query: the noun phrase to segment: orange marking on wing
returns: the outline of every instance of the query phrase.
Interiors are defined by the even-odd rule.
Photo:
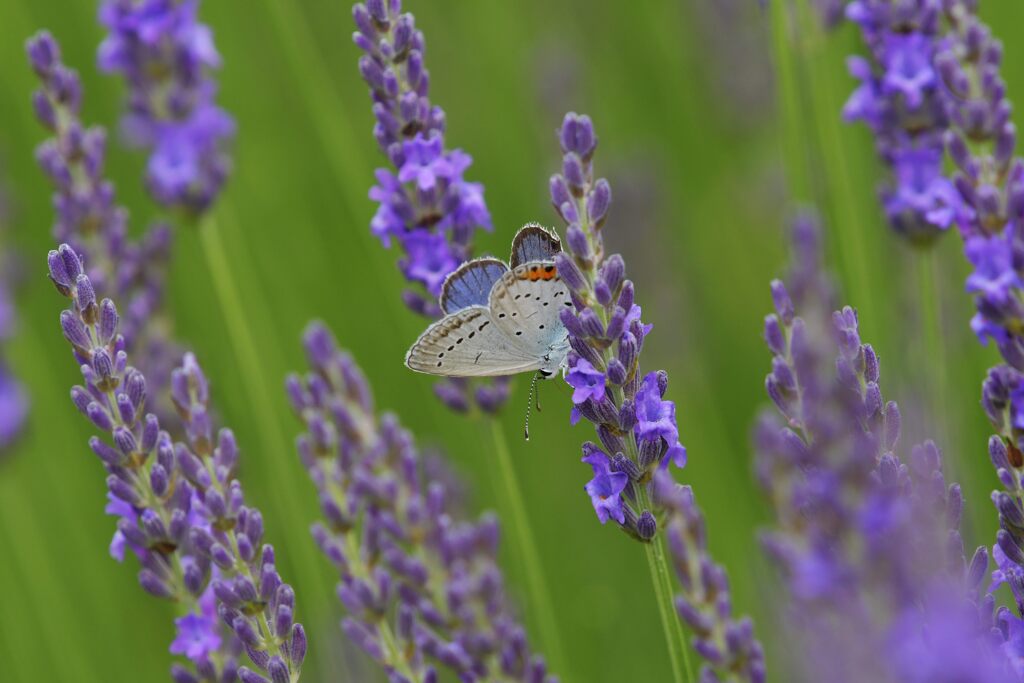
[[[557,277],[557,268],[553,265],[542,267],[534,266],[529,269],[525,269],[521,272],[517,273],[517,279],[522,280],[527,280],[534,282],[541,280],[548,281]]]

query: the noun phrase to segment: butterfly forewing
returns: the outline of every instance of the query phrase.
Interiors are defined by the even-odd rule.
[[[525,353],[543,358],[552,349],[564,343],[566,332],[559,317],[561,309],[572,305],[568,290],[557,273],[557,269],[552,261],[541,261],[522,264],[509,271],[495,284],[490,297],[491,320],[500,331]]]
[[[491,314],[485,306],[471,306],[448,315],[432,324],[421,336],[406,355],[406,365],[417,372],[453,377],[498,376],[536,370],[541,366],[541,360],[513,343],[492,320]]]
[[[530,262],[551,261],[561,249],[560,241],[558,237],[544,228],[536,224],[528,224],[518,231],[513,242],[510,261],[512,269]]]

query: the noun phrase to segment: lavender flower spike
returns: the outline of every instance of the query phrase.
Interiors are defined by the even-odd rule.
[[[339,349],[329,331],[316,322],[307,329],[304,340],[311,371],[304,380],[294,375],[287,380],[288,397],[307,430],[297,440],[300,457],[318,491],[323,519],[314,524],[311,532],[324,555],[339,571],[338,597],[347,611],[342,627],[347,636],[383,668],[391,681],[436,681],[442,668],[467,681],[512,681],[556,683],[541,657],[530,653],[522,626],[513,617],[504,594],[502,573],[497,565],[498,522],[488,514],[475,521],[461,520],[450,488],[422,460],[410,436],[391,415],[376,416],[368,383],[350,357]]]
[[[113,184],[104,177],[106,134],[102,127],[85,127],[78,115],[83,94],[78,74],[62,64],[59,46],[49,33],[41,32],[27,42],[27,53],[32,67],[41,82],[32,99],[37,120],[54,136],[39,145],[35,153],[39,164],[54,186],[53,202],[57,213],[53,231],[55,241],[68,243],[82,256],[98,301],[108,296],[122,302],[124,315],[120,325],[126,347],[148,378],[157,400],[156,413],[168,423],[172,411],[163,399],[171,370],[180,355],[179,347],[166,336],[167,319],[153,325],[154,319],[163,315],[166,264],[169,257],[171,237],[169,228],[163,224],[153,224],[139,242],[128,237],[127,211],[117,204]]]
[[[445,148],[445,116],[443,110],[429,101],[429,74],[424,65],[425,41],[411,13],[401,13],[401,0],[376,0],[354,5],[355,43],[365,53],[359,60],[359,71],[370,88],[375,119],[374,136],[392,167],[376,170],[377,185],[370,190],[370,199],[380,203],[370,227],[386,248],[397,240],[404,254],[398,265],[410,286],[402,295],[410,310],[431,318],[441,317],[437,299],[445,278],[472,255],[472,237],[478,229],[492,230],[491,218],[484,201],[482,184],[465,181],[464,174],[473,161],[463,150]],[[462,413],[470,408],[469,383],[462,379],[440,381],[434,388],[439,398],[452,409]],[[508,396],[508,381],[503,378],[476,387],[475,404],[487,413],[496,413]]]
[[[99,13],[99,20],[109,32],[99,49],[98,62],[103,71],[122,74],[130,90],[121,128],[130,144],[149,150],[147,185],[153,197],[162,205],[196,214],[204,213],[217,198],[229,174],[230,162],[223,148],[234,133],[234,121],[215,101],[216,85],[208,73],[220,66],[221,60],[214,45],[212,31],[198,20],[199,0],[103,0]]]
[[[965,207],[959,220],[961,233],[965,241],[965,254],[976,270],[967,280],[967,290],[974,295],[977,312],[970,324],[982,343],[994,340],[1006,362],[1017,371],[1024,371],[1024,285],[1019,243],[1024,222],[1024,160],[1015,155],[1017,131],[1010,118],[1011,107],[1000,73],[1003,47],[976,15],[976,3],[950,0],[944,3],[945,17],[949,28],[944,49],[935,57],[939,72],[951,95],[952,129],[947,136],[947,149],[958,170],[954,181]]]
[[[944,233],[963,211],[961,200],[953,185],[943,174],[943,136],[948,127],[949,93],[935,67],[935,56],[941,48],[941,0],[893,3],[887,0],[855,0],[846,6],[846,17],[859,26],[871,58],[850,57],[849,70],[860,83],[845,105],[843,115],[847,121],[862,120],[873,132],[879,157],[891,170],[891,178],[880,192],[887,219],[896,232],[917,243],[928,243]]]
[[[567,225],[566,238],[567,250],[557,255],[557,271],[571,291],[575,307],[561,312],[572,349],[568,358],[567,382],[573,389],[573,423],[583,416],[595,425],[600,444],[585,443],[582,460],[591,466],[595,478],[586,486],[602,524],[613,518],[622,529],[638,540],[647,541],[653,536],[636,525],[650,505],[649,484],[654,470],[686,465],[686,449],[680,444],[674,403],[664,399],[668,382],[665,372],[642,373],[638,362],[645,338],[652,326],[641,323],[641,309],[634,301],[633,283],[625,278],[625,265],[620,255],[604,256],[601,232],[612,198],[607,180],[593,178],[591,163],[597,140],[589,117],[567,114],[559,136],[564,156],[563,173],[551,177],[552,202]]]
[[[849,307],[832,313],[831,285],[820,271],[817,225],[806,217],[798,221],[794,239],[797,255],[789,289],[780,281],[771,283],[776,312],[765,319],[765,339],[774,359],[765,386],[781,417],[765,415],[755,433],[758,479],[775,507],[777,526],[764,536],[765,549],[780,569],[791,605],[785,624],[804,656],[794,679],[798,681],[1012,681],[1008,660],[993,643],[993,601],[983,595],[982,582],[989,557],[982,546],[967,563],[959,527],[964,503],[959,485],[945,483],[939,450],[931,441],[913,448],[906,463],[897,454],[901,418],[895,402],[885,402],[879,387],[879,360],[871,346],[860,341],[857,314]]]
[[[274,681],[297,681],[306,645],[304,630],[294,622],[294,593],[275,571],[273,548],[262,543],[263,525],[259,511],[245,506],[240,483],[233,477],[239,452],[231,432],[222,429],[215,441],[207,409],[208,383],[191,354],[172,377],[173,396],[184,422],[189,444],[174,443],[155,415],[144,413],[148,396],[145,376],[130,365],[124,339],[118,332],[119,314],[110,298],[99,301],[79,256],[66,243],[48,255],[49,275],[60,293],[72,300],[72,306],[61,314],[61,328],[81,368],[85,385],[72,388],[72,402],[108,440],[92,437],[90,446],[107,468],[108,512],[119,516],[118,531],[109,551],[120,561],[128,549],[140,560],[139,582],[148,593],[183,604],[189,613],[176,620],[177,634],[170,651],[187,656],[195,670],[175,664],[171,675],[177,683],[235,680],[236,674],[248,683],[268,680],[236,664],[240,642],[254,664]]]
[[[611,521],[637,541],[658,543],[658,519],[668,520],[670,548],[683,588],[680,615],[695,633],[694,647],[705,660],[705,680],[738,680],[759,683],[765,679],[763,656],[748,620],[733,621],[727,601],[713,607],[717,590],[724,596],[725,572],[710,560],[702,538],[691,536],[701,517],[690,494],[677,492],[667,471],[670,464],[682,468],[686,462],[686,450],[680,442],[674,402],[665,399],[669,380],[665,371],[642,373],[639,360],[645,338],[653,326],[642,323],[640,306],[635,303],[634,284],[625,278],[625,263],[620,255],[605,256],[602,235],[612,198],[608,181],[594,178],[592,162],[598,141],[590,117],[567,113],[558,134],[563,154],[563,171],[550,179],[552,204],[566,224],[566,250],[556,256],[557,271],[570,290],[574,307],[561,311],[571,344],[566,381],[574,388],[572,422],[585,418],[594,425],[600,445],[590,442],[583,444],[583,461],[592,467],[593,479],[584,487],[602,524]],[[715,570],[715,583],[694,584],[688,570],[694,556]],[[689,617],[707,609],[699,621]],[[728,645],[720,639],[730,633]],[[685,505],[679,497],[690,495]]]

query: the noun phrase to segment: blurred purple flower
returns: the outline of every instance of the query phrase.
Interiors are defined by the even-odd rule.
[[[1000,236],[985,237],[980,235],[969,238],[966,242],[964,250],[966,256],[975,269],[966,279],[966,288],[968,292],[975,293],[990,306],[997,309],[1005,306],[1014,296],[1014,292],[1024,288],[1020,275],[1014,267],[1012,250],[1008,240]]]
[[[887,0],[855,0],[846,6],[846,18],[858,25],[871,58],[853,57],[848,60],[848,70],[859,83],[843,108],[843,118],[848,121],[862,120],[873,132],[879,157],[894,173],[879,191],[888,221],[895,231],[914,242],[927,243],[941,235],[958,216],[959,201],[948,182],[941,175],[943,136],[948,125],[948,92],[935,68],[935,56],[944,44],[940,35],[941,3],[937,0],[892,3]]]
[[[442,234],[425,231],[415,231],[402,235],[401,241],[405,255],[399,265],[407,279],[422,284],[424,288],[434,296],[439,296],[445,279],[460,262],[451,249],[451,245]]]
[[[883,73],[882,80],[883,89],[887,94],[901,96],[909,109],[917,109],[923,104],[926,97],[936,84],[936,77],[933,66],[932,55],[934,40],[929,36],[919,33],[892,34],[887,32],[882,38],[884,45],[881,52]]]
[[[893,149],[891,162],[896,186],[882,189],[881,194],[884,208],[891,225],[902,226],[908,234],[915,222],[922,217],[931,225],[944,231],[964,214],[960,197],[951,181],[943,175],[941,148],[929,147]]]
[[[448,271],[438,273],[441,280],[471,255],[471,240],[476,228],[491,229],[491,219],[484,203],[482,185],[465,181],[463,175],[471,164],[471,157],[460,150],[446,150],[444,136],[444,112],[429,101],[429,76],[423,65],[424,38],[410,13],[401,14],[401,2],[358,2],[352,10],[357,29],[354,40],[364,53],[359,62],[360,73],[370,87],[376,121],[374,133],[381,151],[386,155],[396,173],[380,168],[377,172],[378,183],[370,192],[371,199],[380,203],[370,229],[387,247],[395,237],[406,251],[400,267],[408,280],[425,287],[428,298],[415,289],[405,294],[412,310],[435,317],[440,313],[434,301],[438,293],[433,280],[411,275],[421,271],[435,271],[438,264],[430,258],[441,249],[408,251],[428,241],[446,240],[451,258],[444,261]],[[416,261],[425,257],[429,262],[422,266]]]
[[[27,417],[29,405],[27,395],[23,387],[8,370],[0,358],[0,450],[10,446],[20,434],[23,428]]]
[[[992,641],[993,609],[982,593],[988,557],[985,547],[978,548],[968,563],[960,533],[963,499],[959,484],[946,484],[939,449],[930,441],[913,448],[906,463],[897,454],[901,415],[895,403],[884,401],[879,384],[879,360],[872,347],[861,341],[857,314],[849,307],[831,313],[831,288],[817,258],[807,260],[804,255],[821,247],[811,219],[801,217],[796,231],[793,279],[802,283],[793,299],[780,280],[771,285],[776,312],[765,319],[765,340],[774,357],[765,387],[782,416],[764,415],[755,433],[758,479],[775,507],[776,527],[764,535],[764,547],[781,572],[789,603],[785,625],[802,652],[797,681],[1009,681],[1006,662]]]
[[[215,104],[216,86],[208,72],[221,66],[221,59],[215,48],[211,30],[198,19],[198,0],[104,0],[100,7],[99,21],[109,31],[98,51],[98,64],[103,71],[121,74],[130,89],[121,127],[129,144],[150,150],[146,184],[156,201],[169,208],[182,208],[196,215],[207,211],[220,193],[229,173],[230,161],[224,151],[225,144],[234,134],[234,122],[226,112]]]

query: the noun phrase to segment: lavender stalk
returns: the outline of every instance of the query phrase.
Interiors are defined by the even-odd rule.
[[[324,519],[313,524],[312,533],[320,549],[339,572],[338,596],[347,613],[341,625],[346,634],[383,668],[391,681],[435,681],[440,667],[452,671],[460,680],[554,682],[541,656],[530,654],[523,628],[512,615],[503,591],[503,577],[497,565],[498,528],[496,518],[486,515],[476,521],[460,520],[442,479],[429,474],[410,436],[391,415],[376,416],[368,383],[350,357],[339,349],[328,329],[313,323],[303,336],[311,370],[304,380],[295,374],[286,381],[291,403],[307,430],[297,439],[299,454],[317,490]]]
[[[127,106],[121,122],[121,130],[130,145],[149,151],[146,184],[153,198],[162,205],[196,217],[206,212],[218,197],[229,174],[231,162],[224,149],[234,132],[234,123],[230,116],[216,104],[216,82],[207,74],[222,64],[210,29],[198,20],[199,0],[104,0],[100,7],[99,20],[109,32],[98,51],[99,66],[104,72],[121,74],[129,88]]]
[[[477,229],[492,230],[491,219],[483,197],[483,185],[464,180],[464,174],[473,161],[463,150],[446,148],[445,142],[445,113],[429,100],[429,74],[424,65],[425,41],[422,32],[416,29],[412,13],[401,13],[401,0],[373,0],[353,6],[353,15],[357,29],[353,40],[364,53],[359,62],[359,71],[370,88],[375,120],[374,137],[392,167],[376,169],[377,185],[370,190],[370,198],[380,203],[370,228],[386,248],[396,241],[404,254],[398,265],[410,286],[402,293],[405,304],[414,312],[432,319],[442,315],[437,301],[445,277],[472,256],[472,239]],[[486,413],[496,413],[508,398],[508,379],[501,378],[488,384],[481,384],[473,391],[465,379],[447,379],[435,384],[435,392],[445,405],[458,412],[467,412],[473,403]]]
[[[116,203],[114,186],[104,175],[107,133],[101,126],[86,127],[80,119],[82,89],[78,74],[62,64],[59,46],[49,32],[41,32],[26,42],[29,61],[41,83],[32,98],[37,120],[54,136],[39,145],[36,152],[38,163],[54,185],[53,203],[57,213],[52,232],[57,243],[67,242],[83,257],[98,298],[113,297],[124,303],[121,327],[126,346],[148,378],[155,398],[153,408],[164,422],[170,423],[171,408],[165,399],[170,373],[182,350],[170,335],[171,321],[164,311],[164,292],[171,237],[168,225],[155,223],[138,242],[128,237],[128,212]]]
[[[588,442],[583,445],[583,461],[591,466],[594,478],[584,486],[602,525],[613,519],[618,528],[645,545],[677,681],[683,679],[683,668],[689,669],[687,646],[669,602],[672,592],[663,535],[657,532],[666,522],[675,529],[672,537],[683,541],[669,545],[683,586],[680,603],[700,612],[720,589],[722,600],[721,609],[708,610],[699,626],[684,609],[680,615],[695,630],[694,647],[706,660],[701,675],[706,680],[763,681],[765,673],[760,648],[750,631],[730,643],[728,653],[703,647],[734,624],[731,616],[723,572],[708,584],[689,584],[691,561],[695,558],[714,568],[702,540],[691,533],[700,518],[690,496],[687,504],[676,494],[667,466],[684,467],[687,452],[680,442],[674,402],[665,399],[669,380],[665,371],[641,373],[639,359],[643,343],[652,326],[643,324],[632,282],[625,278],[625,264],[620,255],[605,256],[602,235],[612,197],[608,181],[594,178],[592,160],[598,142],[589,117],[569,113],[558,132],[563,155],[563,171],[550,179],[552,203],[566,225],[566,250],[555,259],[559,275],[571,291],[574,307],[561,312],[571,343],[566,380],[573,389],[572,423],[584,417],[594,425],[600,445]],[[656,488],[654,481],[668,477]]]
[[[962,202],[953,185],[943,174],[944,135],[949,125],[949,94],[935,66],[936,56],[943,48],[941,4],[939,0],[916,2],[891,2],[887,0],[856,0],[846,6],[846,17],[858,25],[870,53],[870,58],[850,57],[849,70],[860,83],[843,108],[843,117],[848,121],[862,120],[874,134],[878,155],[891,172],[890,180],[880,189],[881,200],[889,224],[897,233],[918,244],[929,244],[945,232],[960,216]]]
[[[225,244],[223,227],[214,210],[231,172],[228,150],[236,129],[232,117],[217,103],[216,73],[222,61],[214,43],[213,30],[199,19],[200,0],[102,0],[99,19],[109,33],[97,52],[100,69],[123,77],[128,89],[120,130],[128,144],[143,150],[148,154],[146,184],[152,199],[186,226],[196,227],[228,334],[236,355],[268,452],[286,451],[289,446],[272,402],[263,359],[245,313],[245,300],[233,276],[229,245]],[[315,592],[319,583],[308,573],[312,557],[298,563],[302,583]],[[279,506],[291,505],[295,497],[287,485],[273,489]],[[273,457],[269,463],[283,482],[284,463]]]
[[[462,150],[445,147],[445,112],[429,100],[429,74],[424,65],[425,40],[411,13],[401,13],[401,0],[372,0],[352,7],[356,29],[353,39],[362,52],[358,67],[370,90],[375,120],[374,135],[391,168],[376,169],[377,185],[370,190],[370,198],[380,203],[370,228],[387,248],[396,240],[404,252],[398,264],[409,285],[402,295],[410,310],[432,319],[441,315],[437,299],[446,276],[472,256],[472,238],[478,229],[492,230],[491,219],[483,197],[483,186],[464,179],[472,158]],[[509,520],[540,629],[555,661],[563,664],[558,632],[551,614],[552,601],[538,560],[538,553],[503,430],[495,419],[490,425],[502,478],[495,487]],[[508,377],[473,383],[464,378],[445,378],[434,383],[435,394],[446,407],[463,414],[477,408],[486,415],[495,415],[506,402],[510,390]]]
[[[148,593],[180,604],[185,615],[175,621],[178,632],[170,651],[188,656],[194,669],[175,664],[171,677],[178,683],[233,681],[238,675],[244,683],[297,682],[306,646],[305,632],[293,619],[294,593],[275,571],[273,547],[262,544],[263,526],[260,511],[245,505],[240,484],[234,476],[239,450],[230,430],[221,430],[214,441],[211,420],[207,411],[208,389],[204,375],[190,353],[172,378],[172,393],[188,434],[188,443],[174,443],[155,415],[145,412],[149,392],[144,374],[129,365],[124,337],[118,333],[120,318],[111,298],[100,300],[79,256],[66,243],[48,255],[49,275],[60,293],[70,299],[72,306],[61,314],[61,327],[82,370],[84,385],[72,388],[72,402],[108,440],[92,437],[90,446],[107,468],[108,512],[119,516],[118,529],[110,554],[121,561],[129,548],[140,560],[139,582]],[[236,663],[238,640],[244,646],[253,665],[270,679]]]
[[[931,441],[913,448],[907,464],[897,454],[901,417],[895,402],[885,402],[879,387],[879,361],[872,347],[859,339],[857,314],[849,307],[832,313],[832,284],[821,274],[817,227],[805,217],[796,223],[794,264],[788,289],[780,280],[771,283],[776,312],[765,319],[765,338],[774,360],[765,385],[782,418],[764,416],[756,432],[758,478],[776,509],[777,526],[763,537],[766,550],[780,568],[787,591],[787,628],[805,653],[793,674],[796,680],[877,681],[937,680],[1009,681],[1008,661],[992,644],[993,603],[982,587],[989,556],[981,546],[967,563],[960,531],[963,502],[959,485],[945,483],[939,451]]]

